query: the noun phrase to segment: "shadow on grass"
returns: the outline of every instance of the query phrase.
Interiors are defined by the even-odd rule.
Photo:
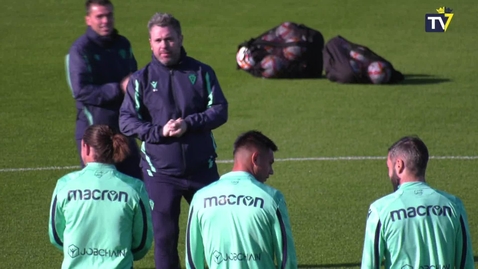
[[[442,83],[449,82],[452,80],[445,78],[440,78],[425,74],[404,74],[405,79],[397,84],[400,85],[412,85],[433,84],[437,84]]]
[[[448,82],[451,82],[452,80],[445,78],[441,78],[430,75],[424,74],[404,74],[404,80],[400,82],[396,83],[388,84],[382,84],[385,85],[415,85],[436,84]],[[324,75],[316,78],[263,78],[255,77],[256,79],[260,79],[274,81],[285,81],[290,80],[288,81],[305,80],[328,80],[328,78]],[[338,83],[343,85],[354,84],[359,85],[362,83]],[[369,82],[364,84],[370,84]]]
[[[259,79],[273,81],[285,81],[289,80],[292,81],[296,81],[303,80],[301,81],[311,80],[309,81],[318,80],[327,80],[327,77],[324,75],[320,77],[303,77],[291,78],[285,77],[275,78],[277,77],[272,78],[258,77],[254,77],[255,79]]]

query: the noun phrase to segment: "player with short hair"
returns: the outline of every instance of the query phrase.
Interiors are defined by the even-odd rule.
[[[76,133],[75,138],[81,166],[85,166],[81,159],[81,139],[87,127],[94,124],[105,124],[119,130],[119,111],[129,79],[129,75],[137,70],[137,63],[133,53],[131,45],[128,39],[118,33],[114,26],[114,8],[112,2],[108,0],[85,0],[86,13],[85,20],[87,27],[86,32],[72,44],[65,59],[66,63],[67,80],[76,104]],[[130,154],[124,161],[115,164],[119,171],[135,178],[143,178],[140,166],[140,153],[139,148],[134,138],[130,138],[128,142]]]
[[[368,211],[362,260],[362,269],[381,268],[382,260],[385,259],[385,268],[411,269],[428,268],[474,268],[474,264],[472,247],[466,212],[462,201],[457,197],[442,191],[431,188],[425,181],[425,174],[429,157],[428,149],[422,140],[415,136],[408,136],[400,139],[389,148],[387,162],[389,174],[394,192],[373,202]]]
[[[281,192],[265,184],[268,177],[273,174],[274,152],[278,150],[275,143],[259,131],[248,131],[238,137],[234,144],[234,165],[232,171],[222,176],[219,180],[200,190],[195,194],[190,206],[188,223],[186,235],[186,269],[203,269],[205,260],[210,269],[231,268],[248,268],[253,269],[276,268],[283,268],[288,269],[297,268],[296,254],[285,199]]]
[[[124,159],[129,154],[128,139],[115,131],[111,127],[104,125],[92,125],[86,130],[81,143],[81,151],[82,159],[86,165],[82,170],[67,174],[58,180],[52,197],[49,226],[49,235],[51,243],[64,252],[62,268],[111,268],[126,269],[133,268],[133,261],[143,258],[151,247],[152,243],[152,234],[151,213],[148,196],[142,181],[131,177],[117,171],[114,164]]]

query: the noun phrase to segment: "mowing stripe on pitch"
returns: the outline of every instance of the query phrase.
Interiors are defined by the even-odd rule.
[[[387,158],[383,156],[345,156],[343,157],[316,157],[294,158],[285,158],[275,159],[276,162],[293,162],[316,161],[348,161],[359,160],[357,161],[366,160],[384,160]],[[19,168],[6,168],[0,169],[0,172],[21,172],[34,171],[57,170],[72,170],[79,169],[81,166],[53,166],[49,167],[41,167]],[[430,156],[430,159],[447,160],[477,160],[478,156]],[[217,160],[216,163],[232,163],[234,160]]]

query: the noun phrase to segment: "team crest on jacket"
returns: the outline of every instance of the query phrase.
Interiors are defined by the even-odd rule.
[[[195,74],[190,74],[192,75],[189,75],[190,82],[194,85],[196,81],[196,77],[197,78]]]
[[[153,81],[151,82],[150,83],[150,84],[153,88],[153,92],[156,92],[157,90],[156,86],[157,88],[157,81]]]

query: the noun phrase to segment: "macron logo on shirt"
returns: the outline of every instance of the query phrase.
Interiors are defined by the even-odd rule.
[[[75,200],[99,200],[104,201],[104,200],[108,201],[128,202],[128,193],[121,191],[118,192],[113,190],[102,190],[96,189],[92,190],[88,189],[82,190],[76,189],[78,190],[69,190],[67,195],[68,201]]]
[[[414,218],[418,216],[428,216],[432,215],[439,216],[451,216],[452,212],[451,208],[447,206],[433,205],[420,205],[422,206],[404,208],[395,210],[390,212],[390,216],[393,222],[397,219],[398,220],[410,218]]]
[[[225,195],[215,196],[204,198],[204,208],[218,206],[231,205],[255,207],[263,208],[264,204],[264,200],[262,198],[242,195],[237,196],[233,194],[228,194],[230,195]]]

